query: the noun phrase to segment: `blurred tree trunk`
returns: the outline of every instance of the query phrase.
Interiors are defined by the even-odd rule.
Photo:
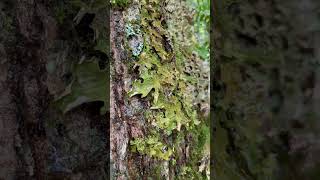
[[[78,9],[68,3],[48,1],[5,0],[0,2],[0,60],[1,64],[0,83],[0,179],[12,180],[17,179],[35,179],[39,180],[50,179],[107,179],[109,153],[107,149],[107,124],[106,115],[100,116],[99,109],[102,104],[94,102],[82,105],[70,111],[64,115],[52,105],[56,97],[63,92],[69,83],[71,70],[67,68],[67,64],[72,64],[79,54],[85,54],[78,51],[79,47],[74,48],[75,29],[73,19],[76,15]],[[64,21],[58,22],[57,13],[58,9],[64,9]]]
[[[295,0],[283,1],[279,0],[269,1],[260,0],[250,1],[239,1],[213,1],[213,29],[212,36],[214,60],[215,64],[213,86],[214,133],[212,141],[213,177],[220,180],[235,179],[259,179],[300,180],[319,179],[319,119],[320,115],[318,110],[320,101],[319,96],[320,79],[319,68],[319,22],[318,9],[320,5],[319,1],[301,1]]]

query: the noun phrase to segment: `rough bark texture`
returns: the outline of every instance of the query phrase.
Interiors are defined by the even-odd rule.
[[[63,78],[69,72],[64,70],[63,63],[65,56],[74,56],[69,48],[73,43],[64,37],[64,33],[71,33],[67,27],[72,27],[72,22],[68,25],[58,25],[54,15],[55,7],[64,8],[51,1],[20,0],[10,1],[0,1],[0,61],[1,65],[0,82],[0,179],[10,180],[17,179],[108,179],[108,160],[109,154],[107,150],[107,122],[106,117],[99,114],[100,103],[85,104],[64,115],[53,106],[51,106],[55,96],[63,91],[67,84]],[[51,74],[47,72],[47,66],[49,62],[54,62],[57,66],[56,70]]]
[[[111,26],[110,30],[111,41],[113,41],[111,49],[112,49],[112,55],[113,61],[112,66],[113,70],[111,82],[111,95],[110,93],[111,100],[110,102],[112,105],[110,113],[111,119],[111,162],[113,163],[111,167],[112,176],[118,177],[120,179],[124,179],[128,176],[127,167],[127,150],[129,141],[128,136],[128,125],[127,123],[128,117],[124,114],[125,110],[125,95],[124,86],[125,76],[127,72],[124,62],[126,58],[126,52],[123,45],[124,39],[124,24],[122,11],[111,11]]]
[[[141,80],[138,65],[146,56],[151,56],[146,53],[153,53],[156,60],[149,59],[143,64],[139,66],[144,66],[156,61],[164,66],[168,65],[173,70],[164,77],[169,79],[179,69],[182,75],[184,73],[197,79],[196,85],[191,85],[186,83],[186,96],[190,96],[189,100],[203,119],[208,115],[208,65],[200,60],[196,55],[185,49],[194,47],[190,39],[191,23],[192,19],[186,14],[190,12],[185,1],[169,1],[133,1],[124,7],[114,7],[111,12],[110,29],[112,61],[111,66],[111,107],[110,111],[111,121],[111,167],[112,179],[195,179],[206,176],[205,172],[199,172],[199,166],[202,165],[204,170],[208,165],[208,154],[201,154],[204,148],[199,146],[198,155],[204,155],[199,158],[193,156],[198,146],[193,142],[199,137],[194,137],[197,133],[201,133],[200,128],[194,132],[189,131],[185,126],[179,127],[169,136],[164,133],[166,129],[159,130],[160,142],[166,143],[167,147],[176,147],[174,156],[166,160],[152,156],[146,152],[134,152],[132,141],[138,139],[147,140],[158,127],[151,123],[154,119],[147,116],[147,113],[154,113],[149,109],[153,106],[152,95],[158,89],[154,88],[146,97],[139,95],[130,96],[136,82]],[[159,96],[159,100],[162,95],[166,97],[175,96],[169,89]],[[178,88],[178,78],[181,76],[176,76],[172,83],[177,85],[174,89]],[[188,172],[187,166],[196,172]],[[164,54],[169,54],[167,59],[163,58]],[[165,84],[158,88],[167,88]],[[156,79],[153,81],[163,81],[163,79]],[[175,164],[172,163],[174,158]]]
[[[213,20],[213,52],[215,64],[213,86],[214,133],[212,141],[213,177],[220,180],[225,179],[288,179],[292,180],[299,179],[319,179],[319,85],[319,21],[318,10],[320,5],[319,1],[300,1],[296,0],[284,1],[277,0],[229,1],[214,1]]]
[[[204,168],[208,166],[207,154],[203,157],[203,148],[205,140],[202,136],[199,126],[195,127],[193,132],[185,126],[195,126],[198,120],[191,117],[197,111],[203,120],[208,112],[207,102],[207,75],[202,76],[201,69],[204,64],[197,55],[186,49],[191,46],[187,35],[190,17],[180,16],[180,11],[187,15],[185,1],[153,1],[141,8],[142,1],[135,1],[126,8],[114,8],[111,14],[110,29],[112,61],[110,96],[111,94],[110,121],[107,113],[100,116],[101,102],[108,103],[107,92],[100,93],[108,85],[104,75],[109,57],[109,39],[106,27],[109,23],[107,1],[80,0],[76,1],[30,0],[5,0],[0,2],[0,152],[0,179],[35,179],[39,180],[48,179],[109,179],[109,159],[111,155],[111,179],[188,179],[207,176]],[[129,39],[126,35],[128,20],[144,9],[150,28],[143,29],[153,38],[145,41],[152,49],[153,56],[166,68],[170,70],[163,79],[167,79],[166,85],[172,83],[172,89],[176,90],[178,86],[185,83],[185,92],[174,99],[176,103],[172,105],[182,118],[178,120],[187,122],[175,122],[171,137],[166,135],[164,130],[159,131],[161,143],[175,147],[175,162],[169,157],[164,156],[169,148],[156,149],[163,157],[159,159],[142,153],[133,153],[129,142],[136,138],[146,138],[155,127],[150,123],[145,114],[151,107],[151,96],[144,98],[138,95],[129,98],[128,94],[134,81],[138,79],[139,74],[133,65],[142,49],[141,42],[145,40],[140,36]],[[192,86],[177,77],[178,67],[182,76],[194,75],[198,78]],[[176,96],[173,92],[162,91],[164,98]],[[111,136],[111,154],[108,150],[109,132]],[[174,43],[172,35],[178,35]],[[181,61],[187,61],[183,67]],[[179,102],[184,100],[188,98],[188,102]],[[198,144],[202,145],[198,151]],[[110,132],[107,131],[110,123]],[[183,26],[179,21],[188,26]],[[178,78],[182,81],[177,83]]]
[[[129,73],[128,68],[128,49],[126,49],[124,43],[125,33],[124,10],[115,10],[111,12],[111,22],[110,26],[111,36],[111,49],[113,61],[111,65],[112,69],[111,74],[111,94],[110,94],[112,106],[110,110],[111,124],[111,137],[110,141],[111,145],[111,162],[112,174],[111,178],[118,179],[133,179],[150,177],[152,176],[148,170],[153,166],[151,160],[147,157],[140,157],[130,152],[129,142],[132,137],[144,137],[144,130],[147,126],[142,110],[147,108],[145,100],[135,97],[128,99],[129,86],[127,85],[134,81],[134,77],[132,77],[132,73]]]

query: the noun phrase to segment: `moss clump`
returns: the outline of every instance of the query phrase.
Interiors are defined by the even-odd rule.
[[[148,137],[143,139],[141,138],[137,138],[134,140],[130,142],[132,149],[133,152],[139,152],[139,153],[148,155],[148,156],[157,158],[161,160],[169,160],[169,159],[173,152],[172,149],[168,148],[167,145],[163,144],[159,139],[159,137],[155,136],[150,136]]]
[[[124,8],[128,6],[131,2],[131,0],[111,0],[111,3],[113,7]]]

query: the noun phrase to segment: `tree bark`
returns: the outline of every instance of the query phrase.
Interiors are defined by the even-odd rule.
[[[213,87],[214,132],[212,142],[213,176],[217,179],[318,179],[319,165],[319,141],[315,139],[319,136],[319,114],[317,110],[319,102],[318,94],[319,80],[319,55],[318,51],[319,33],[317,12],[316,8],[320,5],[318,1],[268,1],[259,0],[255,1],[213,1],[213,28],[212,41],[215,66],[213,77]]]
[[[139,63],[147,52],[148,46],[152,47],[152,52],[156,52],[157,56],[157,61],[164,65],[168,64],[172,67],[181,68],[183,73],[190,67],[190,72],[200,83],[190,88],[191,101],[196,100],[201,101],[199,94],[203,93],[204,98],[201,103],[195,102],[200,115],[202,109],[202,118],[206,117],[208,113],[208,67],[197,58],[196,54],[190,56],[183,54],[184,65],[180,65],[176,56],[179,56],[176,47],[183,47],[185,52],[190,52],[186,49],[191,45],[189,32],[192,26],[190,18],[190,10],[185,1],[165,1],[161,2],[155,1],[147,1],[145,2],[133,1],[128,6],[122,7],[114,7],[111,12],[110,26],[111,48],[112,57],[111,68],[111,105],[110,109],[111,125],[111,137],[110,141],[111,145],[111,179],[166,179],[201,178],[191,172],[184,174],[184,169],[191,168],[197,175],[200,163],[205,167],[207,154],[202,156],[202,160],[191,155],[196,149],[192,146],[197,146],[194,142],[196,138],[183,126],[180,131],[175,131],[169,136],[160,133],[160,141],[166,143],[171,146],[174,142],[179,142],[179,145],[173,145],[175,148],[175,155],[168,160],[165,160],[153,157],[146,153],[133,151],[132,141],[140,137],[143,141],[150,137],[151,132],[158,128],[151,124],[152,118],[146,116],[146,112],[151,112],[152,107],[151,92],[146,98],[139,95],[131,96],[130,95],[134,85],[140,76],[138,70],[134,64]],[[167,53],[172,54],[171,59],[166,61],[162,59],[161,49]],[[142,28],[144,19],[151,18],[152,20],[146,29]],[[152,35],[148,35],[149,30],[155,33],[156,38],[162,38],[153,43]],[[143,41],[143,49],[138,49]],[[146,11],[151,12],[152,15],[147,15]],[[177,164],[172,164],[174,158]],[[158,20],[161,24],[155,25]],[[152,58],[146,61],[152,62]],[[136,30],[137,26],[141,30]],[[178,137],[183,139],[178,141]]]
[[[111,168],[115,170],[111,170],[113,176],[117,177],[120,179],[125,179],[128,175],[128,169],[126,160],[127,154],[127,150],[129,141],[128,124],[128,117],[124,113],[126,112],[125,97],[125,93],[126,93],[124,89],[125,77],[128,73],[125,65],[123,60],[127,59],[125,50],[123,45],[124,39],[124,23],[122,11],[111,11],[111,18],[110,30],[111,41],[114,42],[111,47],[113,56],[111,57],[113,58],[112,69],[113,69],[112,74],[110,95],[111,99],[111,107],[110,111],[111,121],[110,120],[111,126],[111,163],[112,161]]]
[[[55,179],[76,179],[80,180],[93,179],[199,179],[208,177],[208,148],[204,150],[207,144],[208,129],[206,119],[208,112],[208,67],[193,50],[192,41],[192,21],[191,12],[185,1],[133,1],[123,7],[112,7],[109,18],[109,2],[80,0],[75,1],[29,0],[5,0],[0,2],[0,167],[0,179],[28,179],[32,180]],[[143,66],[148,66],[151,73],[163,73],[161,78],[149,77],[154,80],[166,82],[160,85],[159,81],[146,97],[139,95],[129,95],[134,83],[142,79],[135,64],[143,53],[153,58],[159,69],[149,67],[149,61],[144,62]],[[132,142],[140,138],[152,143],[148,152],[134,152]],[[162,125],[166,128],[156,127],[146,113],[157,113],[164,120]],[[156,100],[163,101],[169,99],[168,103],[172,109],[160,107],[156,110],[150,110]],[[133,24],[137,16],[145,18],[147,24]],[[130,35],[130,24],[138,35]],[[144,26],[139,33],[135,25]],[[110,76],[110,88],[106,88],[109,82],[106,76]],[[108,75],[108,61],[112,66]],[[168,125],[166,120],[175,122]],[[110,111],[106,108],[110,102]],[[196,77],[192,82],[191,76]],[[110,27],[110,40],[108,29]],[[110,89],[110,101],[108,96]]]
[[[66,56],[70,59],[80,52],[75,52],[71,47],[74,42],[73,36],[66,38],[65,34],[72,33],[70,27],[74,27],[72,20],[66,20],[64,25],[57,23],[56,14],[56,8],[66,8],[66,13],[71,12],[71,17],[76,15],[71,8],[67,9],[67,4],[50,1],[28,1],[22,0],[8,1],[0,1],[0,59],[1,63],[0,108],[0,179],[12,180],[17,179],[108,179],[108,164],[107,115],[101,116],[99,112],[100,103],[88,103],[74,109],[64,115],[54,106],[54,97],[62,93],[68,84],[63,77],[67,77],[70,70],[66,69]],[[48,66],[51,62],[56,65],[55,70],[48,73]],[[69,59],[68,63],[73,63]]]

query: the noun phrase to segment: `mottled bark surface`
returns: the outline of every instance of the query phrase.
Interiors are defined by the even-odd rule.
[[[141,80],[139,66],[148,66],[156,61],[171,70],[161,78],[168,78],[168,83],[177,84],[173,89],[177,89],[180,76],[174,77],[177,72],[195,78],[196,84],[186,83],[184,95],[190,97],[187,103],[181,98],[182,102],[192,106],[199,112],[199,122],[208,115],[208,64],[200,60],[196,53],[191,51],[194,42],[190,41],[192,30],[192,20],[187,14],[190,10],[185,1],[147,1],[143,2],[133,1],[125,7],[116,7],[112,9],[110,22],[111,51],[112,55],[111,70],[111,107],[110,111],[111,121],[111,167],[112,179],[188,179],[205,177],[205,169],[208,165],[208,154],[203,155],[203,144],[198,148],[196,143],[200,135],[204,140],[206,135],[201,135],[200,129],[191,131],[185,126],[179,127],[169,135],[164,134],[165,130],[155,126],[154,117],[147,116],[158,111],[150,110],[153,105],[152,95],[159,90],[153,87],[148,96],[136,95],[131,95],[134,88],[134,84]],[[150,137],[159,135],[159,142],[164,143],[167,147],[174,148],[174,155],[167,160],[151,155],[146,152],[137,152],[132,144],[133,140],[140,139],[146,142]],[[182,92],[173,92],[169,88],[159,95],[159,99],[173,97]],[[154,81],[163,81],[154,74]],[[142,58],[155,54],[144,62]],[[166,89],[168,84],[162,84],[160,88]],[[166,71],[159,68],[158,73]],[[150,132],[160,131],[155,135]],[[198,166],[202,166],[201,173]],[[163,149],[161,153],[167,151]],[[176,104],[180,104],[179,100]]]
[[[72,42],[64,36],[72,30],[65,27],[73,27],[72,23],[62,25],[57,23],[55,15],[55,7],[64,8],[63,4],[57,4],[50,1],[36,1],[17,0],[13,1],[0,1],[0,61],[1,65],[0,80],[0,164],[0,179],[10,180],[17,179],[107,179],[109,152],[108,154],[107,116],[100,115],[99,109],[102,105],[97,102],[86,104],[76,108],[64,115],[55,107],[51,105],[54,101],[54,97],[61,93],[68,84],[65,79],[71,71],[66,69],[64,64],[66,57],[74,56],[75,50],[71,51]],[[57,64],[56,70],[47,73],[49,62]]]
[[[147,108],[146,103],[142,99],[135,97],[128,99],[129,86],[132,82],[134,78],[132,73],[129,73],[128,68],[128,63],[130,59],[128,56],[128,49],[126,49],[124,43],[125,33],[124,10],[115,10],[111,12],[110,34],[111,38],[111,49],[113,61],[111,63],[111,95],[110,93],[111,100],[110,102],[112,105],[110,109],[111,125],[110,133],[111,137],[110,141],[111,149],[111,171],[112,175],[111,178],[118,179],[133,179],[152,176],[148,171],[152,165],[152,161],[146,157],[140,157],[130,152],[129,142],[134,137],[143,137],[145,129],[147,126],[143,113],[143,109]]]
[[[186,1],[154,1],[147,2],[134,1],[125,8],[114,7],[109,21],[107,1],[91,1],[87,0],[69,1],[4,0],[0,2],[0,158],[0,179],[77,179],[81,180],[94,179],[183,179],[207,177],[208,152],[203,152],[207,135],[200,130],[207,130],[204,120],[208,114],[207,95],[208,84],[207,67],[203,76],[201,69],[206,66],[192,50],[192,42],[188,41],[191,31],[191,19],[188,15],[180,17],[181,13],[186,14],[191,11],[186,7]],[[133,82],[141,78],[137,68],[132,67],[147,44],[151,50],[146,55],[154,57],[162,69],[157,72],[151,68],[161,79],[152,78],[158,81],[164,81],[165,88],[157,86],[158,95],[157,99],[166,100],[172,109],[154,111],[151,113],[167,113],[170,118],[171,124],[162,123],[167,127],[160,130],[150,122],[155,119],[146,117],[146,112],[151,112],[153,90],[148,97],[143,98],[139,94],[129,97]],[[130,142],[135,139],[148,139],[156,129],[159,139],[156,143],[161,146],[145,153],[133,152]],[[100,92],[108,86],[107,73],[107,61],[111,61],[111,72],[110,103],[106,92]],[[111,104],[109,118],[109,112],[103,115],[102,102]],[[145,17],[144,25],[133,23],[137,15]],[[107,27],[110,23],[111,48],[109,42]],[[129,39],[130,26],[136,34]],[[187,76],[196,76],[195,80],[188,80]],[[111,153],[108,152],[110,132]],[[109,48],[111,49],[112,60],[109,59]],[[139,34],[135,26],[140,26],[141,30]],[[169,148],[175,151],[168,156]],[[149,66],[147,62],[139,66]],[[109,170],[109,157],[112,162]],[[148,33],[148,38],[141,36]],[[176,89],[181,87],[183,93]],[[201,118],[196,118],[197,112]],[[107,125],[111,126],[109,133]]]
[[[214,132],[212,142],[213,176],[218,179],[307,179],[319,179],[319,96],[319,24],[318,9],[320,5],[318,1],[298,1],[294,0],[286,1],[276,1],[256,0],[254,1],[214,1],[213,20],[213,50],[215,65],[213,86]]]
[[[111,99],[110,103],[112,104],[110,111],[111,123],[111,160],[112,176],[114,176],[118,179],[125,179],[128,175],[127,154],[127,150],[129,141],[128,134],[128,126],[127,122],[128,118],[124,113],[126,108],[124,103],[125,103],[124,79],[127,73],[126,67],[124,63],[126,59],[126,52],[123,45],[124,39],[124,24],[122,11],[111,11],[111,17],[110,30],[111,41],[113,41],[111,48],[113,61],[112,62],[112,66],[111,93],[110,95]]]

